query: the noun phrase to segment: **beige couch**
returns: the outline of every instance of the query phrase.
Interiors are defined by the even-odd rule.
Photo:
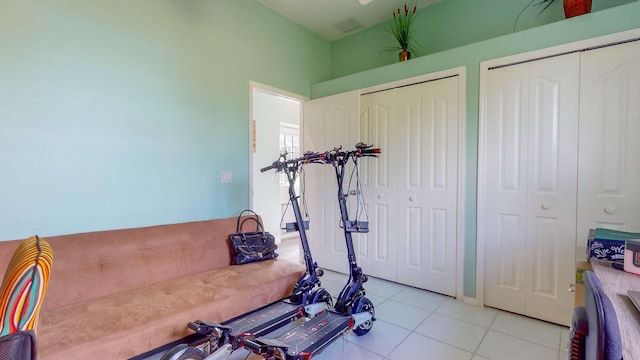
[[[206,221],[48,237],[54,253],[54,262],[50,281],[41,312],[37,332],[38,354],[41,360],[74,359],[127,359],[192,333],[186,326],[187,322],[198,319],[217,322],[223,321],[290,295],[294,284],[305,271],[302,265],[278,259],[238,266],[230,265],[229,234],[235,232],[236,218]],[[6,264],[21,240],[0,242],[0,264]]]

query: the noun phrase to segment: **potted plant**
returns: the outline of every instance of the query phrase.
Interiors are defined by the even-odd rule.
[[[591,12],[592,0],[563,0],[564,11],[565,13],[565,18],[568,18],[576,16],[585,14]],[[520,12],[517,17],[514,26],[514,32],[518,20],[524,11],[530,7],[534,6],[541,7],[540,11],[538,12],[537,16],[548,8],[555,0],[531,0]]]
[[[417,7],[413,5],[413,10],[409,5],[405,4],[403,9],[399,8],[393,12],[393,18],[390,24],[390,31],[395,38],[398,44],[398,45],[392,49],[400,50],[399,57],[400,61],[405,61],[411,58],[411,52],[417,55],[419,43],[414,38],[415,32],[414,23]]]
[[[591,12],[592,0],[564,0],[564,7],[565,17],[568,18],[585,14]]]

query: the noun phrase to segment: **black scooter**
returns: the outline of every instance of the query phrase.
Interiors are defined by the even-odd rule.
[[[350,268],[349,279],[339,296],[333,310],[323,312],[312,318],[300,318],[262,337],[247,337],[244,342],[245,348],[270,360],[307,360],[324,349],[335,340],[350,330],[359,336],[369,333],[375,319],[375,312],[373,304],[365,295],[363,283],[367,281],[367,277],[357,263],[352,237],[353,232],[368,232],[368,223],[349,219],[344,189],[345,169],[350,160],[354,165],[354,172],[358,169],[358,159],[364,156],[370,156],[377,157],[381,149],[374,149],[364,144],[358,143],[355,150],[344,152],[340,148],[324,153],[321,158],[323,162],[334,166],[338,185],[338,199],[347,249],[347,254]]]
[[[295,183],[302,166],[309,163],[324,163],[324,154],[308,153],[301,157],[293,159],[287,159],[286,154],[282,154],[279,159],[269,166],[262,168],[261,173],[273,169],[286,175],[289,183],[289,197],[294,213],[296,222],[287,224],[286,229],[299,232],[306,268],[305,272],[297,282],[290,297],[270,304],[220,324],[198,320],[188,323],[188,327],[200,335],[199,340],[186,344],[179,344],[168,351],[160,360],[220,360],[227,359],[233,350],[242,347],[247,336],[262,336],[289,323],[294,319],[304,316],[314,316],[332,306],[333,298],[321,285],[320,278],[323,274],[323,270],[317,266],[312,257],[306,234],[308,223],[303,219],[298,201],[299,197],[295,192]]]

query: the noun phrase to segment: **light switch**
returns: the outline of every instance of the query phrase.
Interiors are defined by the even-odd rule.
[[[232,181],[232,171],[226,170],[222,170],[220,176],[220,182],[223,183],[231,183]]]

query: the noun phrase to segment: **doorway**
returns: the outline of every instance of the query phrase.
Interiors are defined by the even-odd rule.
[[[303,106],[305,99],[301,96],[264,85],[252,82],[251,87],[250,116],[250,177],[249,181],[250,191],[250,201],[249,206],[262,217],[265,230],[271,232],[279,245],[284,233],[281,229],[281,224],[288,220],[282,220],[288,199],[288,185],[283,190],[284,180],[280,174],[276,174],[273,170],[262,173],[260,169],[273,163],[283,151],[288,151],[290,157],[300,152],[301,146],[300,132],[302,127]]]

